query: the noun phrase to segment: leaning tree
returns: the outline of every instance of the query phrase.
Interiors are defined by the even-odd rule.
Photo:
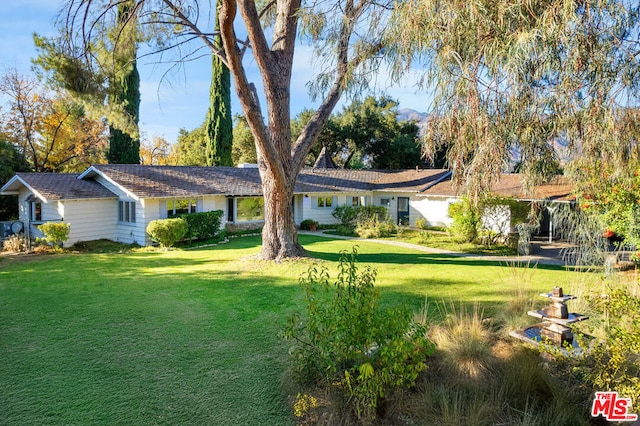
[[[179,56],[177,60],[187,60],[198,55],[198,49],[207,48],[220,58],[230,70],[244,115],[255,139],[264,199],[265,218],[261,258],[278,260],[303,255],[304,251],[298,242],[291,201],[296,180],[306,156],[342,94],[365,80],[377,66],[376,61],[383,47],[382,37],[393,2],[389,0],[378,2],[367,0],[335,0],[303,2],[299,0],[276,0],[261,2],[246,0],[222,0],[218,10],[212,10],[212,2],[193,0],[138,0],[134,6],[139,25],[149,25],[150,40],[155,41],[156,52],[166,55],[173,48]],[[290,120],[291,80],[296,42],[299,34],[315,43],[317,58],[323,62],[312,88],[313,94],[321,99],[321,104],[298,138],[292,142]],[[81,40],[88,49],[94,42],[92,29],[100,26],[103,19],[117,9],[118,0],[68,0],[66,9],[66,25],[72,39]],[[262,79],[262,97],[249,79],[245,64],[249,61],[256,63]],[[222,49],[213,42],[216,35],[222,38]],[[219,34],[214,31],[216,20],[220,26]],[[263,115],[261,98],[267,108]]]

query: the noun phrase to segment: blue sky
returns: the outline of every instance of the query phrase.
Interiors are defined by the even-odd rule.
[[[141,92],[140,127],[143,137],[149,139],[155,136],[161,136],[174,143],[180,128],[190,130],[202,124],[207,111],[210,73],[210,57],[203,57],[170,74],[163,79],[168,66],[155,64],[155,58],[143,58],[139,60],[138,65],[141,78]],[[33,32],[47,36],[55,35],[54,20],[63,2],[54,0],[6,0],[0,3],[0,63],[0,72],[13,67],[25,75],[31,72],[31,58],[36,55],[32,37]],[[308,99],[306,84],[314,74],[311,48],[298,45],[292,83],[292,117],[303,109],[318,107]],[[408,108],[423,112],[428,109],[427,96],[415,88],[411,78],[405,79],[408,83],[406,87],[386,87],[385,78],[382,74],[379,80],[386,94],[399,101],[401,108]],[[245,63],[245,68],[250,72],[250,78],[259,88],[259,77],[253,63]],[[232,113],[241,113],[239,104],[234,97],[232,104]],[[335,111],[341,109],[341,103]]]

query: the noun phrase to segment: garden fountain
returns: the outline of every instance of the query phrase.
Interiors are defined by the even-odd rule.
[[[521,330],[517,330],[510,333],[511,336],[536,346],[540,344],[545,344],[549,343],[562,348],[568,348],[579,349],[578,343],[574,339],[572,329],[567,325],[588,319],[587,316],[575,313],[569,313],[566,302],[578,298],[572,295],[564,295],[561,287],[554,287],[552,291],[548,293],[543,293],[539,295],[550,300],[549,306],[543,309],[529,311],[528,315],[543,320],[539,323]]]

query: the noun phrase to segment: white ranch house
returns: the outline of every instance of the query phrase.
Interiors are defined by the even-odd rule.
[[[80,174],[18,173],[0,189],[0,195],[18,195],[19,217],[32,237],[41,236],[38,225],[51,221],[63,221],[70,224],[70,234],[65,246],[81,241],[107,239],[125,243],[152,244],[145,231],[149,222],[178,213],[220,210],[224,212],[222,226],[235,227],[259,226],[262,218],[262,193],[258,168],[122,165],[93,165]],[[445,226],[451,223],[447,213],[449,204],[458,200],[449,171],[438,169],[404,170],[357,170],[310,168],[300,172],[293,199],[295,221],[298,225],[303,219],[311,219],[324,224],[337,222],[331,213],[338,205],[381,205],[388,208],[390,216],[399,223],[415,226],[416,219],[423,218],[432,226]],[[555,183],[538,187],[534,200],[570,201],[570,187],[564,179]],[[526,201],[532,200],[522,194],[520,175],[508,174],[503,176],[493,189],[493,193]]]

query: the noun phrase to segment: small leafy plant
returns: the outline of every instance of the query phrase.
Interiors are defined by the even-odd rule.
[[[393,390],[412,387],[421,371],[426,370],[426,357],[434,352],[434,346],[425,336],[425,327],[412,321],[412,313],[404,307],[383,310],[378,307],[379,292],[374,286],[376,272],[367,266],[359,270],[356,264],[357,250],[354,246],[352,253],[342,252],[339,263],[337,280],[331,285],[328,271],[323,267],[312,266],[300,279],[305,293],[305,316],[298,313],[291,316],[283,333],[284,338],[293,341],[291,352],[295,378],[302,383],[320,383],[342,395],[346,405],[360,421],[368,422],[374,419],[379,405]]]
[[[188,229],[188,224],[186,220],[182,218],[172,218],[170,219],[164,219],[151,221],[148,225],[146,231],[147,233],[153,241],[158,243],[163,247],[172,247],[186,236]]]
[[[47,222],[39,226],[39,230],[43,232],[44,236],[43,241],[56,247],[62,247],[64,241],[68,239],[70,231],[70,224],[65,222]]]

